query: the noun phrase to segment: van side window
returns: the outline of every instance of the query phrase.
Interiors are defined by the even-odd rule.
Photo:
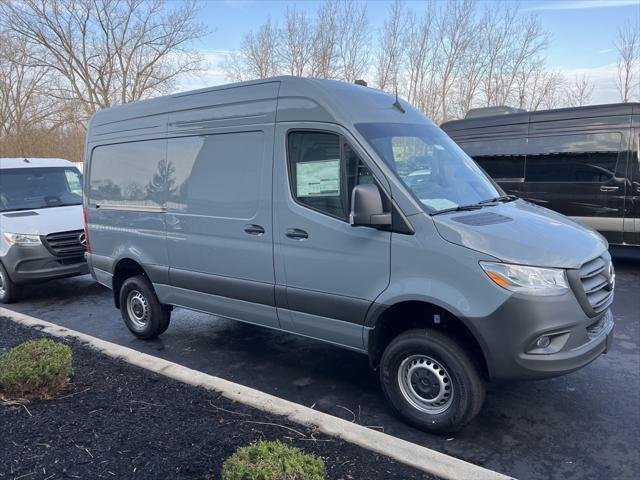
[[[465,142],[460,142],[461,148],[471,157],[496,181],[524,181],[525,173],[526,139],[522,138],[520,139],[488,139],[483,141]]]
[[[148,140],[100,146],[92,151],[89,201],[91,205],[102,202],[113,205],[140,207],[161,205],[166,199],[166,191],[170,186],[167,182],[168,165],[165,156],[166,140]]]
[[[299,203],[318,211],[346,221],[349,213],[351,191],[355,185],[374,182],[373,177],[370,171],[349,145],[340,135],[326,132],[306,131],[295,131],[288,134],[288,157],[292,194]]]
[[[527,155],[526,174],[526,182],[589,182],[602,183],[611,179],[615,173],[621,142],[621,135],[617,133],[588,134],[538,137],[529,138],[529,151]]]

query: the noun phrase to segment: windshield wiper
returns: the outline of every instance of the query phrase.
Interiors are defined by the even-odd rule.
[[[438,215],[444,213],[460,211],[467,211],[480,209],[484,206],[483,205],[477,204],[471,204],[467,205],[460,205],[456,207],[448,208],[440,210],[437,211],[430,214],[430,216],[433,216]]]
[[[518,197],[514,195],[506,195],[495,197],[493,198],[480,201],[478,204],[486,204],[498,202],[508,202],[513,201],[518,199]]]

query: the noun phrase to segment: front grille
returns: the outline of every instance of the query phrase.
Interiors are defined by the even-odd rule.
[[[87,248],[81,242],[81,238],[84,234],[83,230],[73,230],[75,231],[59,232],[40,237],[45,247],[55,256],[59,257],[82,256]]]
[[[610,305],[613,300],[613,292],[614,288],[613,271],[609,255],[596,258],[584,264],[580,269],[578,273],[583,289],[589,304],[595,313],[599,313],[603,311]]]

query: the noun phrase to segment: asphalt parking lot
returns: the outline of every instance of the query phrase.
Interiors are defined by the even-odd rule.
[[[366,356],[291,335],[178,309],[174,311],[171,327],[160,339],[148,343],[134,339],[122,322],[119,311],[113,307],[111,292],[95,283],[87,276],[29,287],[24,300],[8,308],[186,365],[365,425],[381,429],[390,434],[522,479],[640,479],[640,325],[640,261],[616,260],[617,286],[613,309],[616,321],[614,344],[611,352],[580,371],[550,380],[489,385],[484,409],[472,424],[452,438],[436,437],[412,428],[392,416],[379,387],[376,373],[369,370]]]

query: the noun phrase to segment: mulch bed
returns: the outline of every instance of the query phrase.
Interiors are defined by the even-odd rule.
[[[73,348],[75,373],[69,391],[57,399],[32,402],[24,406],[0,406],[0,479],[53,480],[66,478],[99,479],[219,479],[222,463],[238,448],[259,439],[276,439],[325,458],[329,478],[363,480],[386,479],[427,479],[434,478],[384,457],[338,439],[318,433],[282,418],[231,401],[214,392],[186,385],[103,355],[75,341],[64,341]],[[48,336],[36,330],[24,327],[0,317],[0,354],[25,341]]]

